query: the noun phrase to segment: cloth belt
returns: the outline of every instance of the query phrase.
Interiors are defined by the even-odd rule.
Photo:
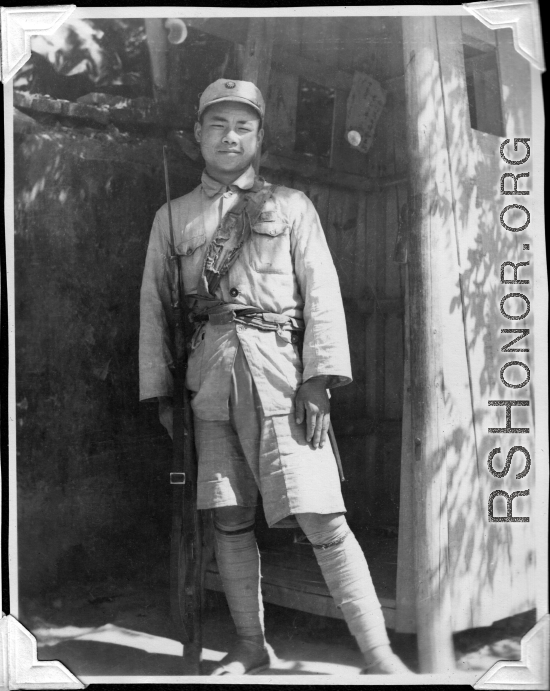
[[[236,303],[225,303],[209,309],[209,310],[193,314],[193,322],[198,323],[209,321],[214,325],[221,325],[233,322],[238,322],[253,326],[260,329],[267,330],[283,330],[288,331],[301,332],[305,330],[304,322],[302,319],[264,311],[259,308],[252,307]]]

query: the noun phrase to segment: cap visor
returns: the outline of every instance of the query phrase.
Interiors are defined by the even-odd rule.
[[[230,101],[242,103],[251,107],[256,110],[259,114],[262,119],[263,115],[261,109],[255,104],[249,100],[245,98],[236,96],[226,96],[219,98],[215,99],[209,102],[203,106],[202,110],[199,110],[198,116],[201,116],[208,107],[215,104],[226,101]]]

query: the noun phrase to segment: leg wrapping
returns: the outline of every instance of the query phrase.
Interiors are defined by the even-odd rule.
[[[260,557],[255,537],[253,524],[232,526],[225,526],[215,522],[215,542],[217,563],[232,617],[239,637],[264,636],[263,605],[260,586]]]
[[[336,604],[341,610],[352,635],[354,635],[361,650],[367,659],[376,657],[383,653],[382,646],[386,647],[389,654],[391,653],[380,603],[376,594],[368,566],[362,550],[354,535],[350,530],[345,520],[335,527],[329,524],[323,529],[323,516],[320,515],[316,532],[306,530],[311,527],[305,523],[301,526],[314,547],[314,552],[330,592]]]

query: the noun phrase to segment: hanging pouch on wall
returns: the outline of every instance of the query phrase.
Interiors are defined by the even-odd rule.
[[[349,144],[355,149],[365,154],[369,151],[374,140],[375,129],[386,102],[386,95],[380,84],[374,79],[365,73],[355,72],[347,103],[346,130],[346,137]]]

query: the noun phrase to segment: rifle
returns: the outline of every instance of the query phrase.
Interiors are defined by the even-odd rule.
[[[170,236],[172,270],[171,300],[174,328],[173,336],[175,368],[173,420],[173,463],[169,481],[173,487],[170,578],[171,584],[171,610],[182,633],[184,670],[186,674],[200,675],[201,671],[202,647],[202,579],[201,564],[202,542],[202,523],[200,514],[197,508],[197,463],[194,439],[193,417],[189,393],[185,384],[188,360],[188,345],[190,341],[190,312],[183,292],[181,258],[175,251],[175,242],[172,218],[170,188],[167,158],[167,146],[163,146],[163,153]]]

